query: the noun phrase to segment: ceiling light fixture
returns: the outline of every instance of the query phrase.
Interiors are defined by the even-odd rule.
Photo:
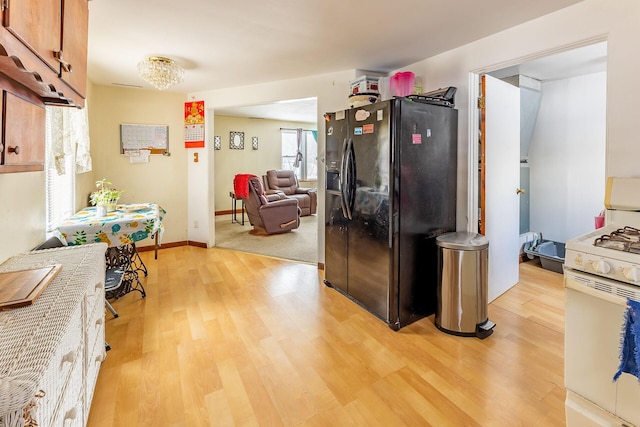
[[[137,67],[140,76],[159,90],[167,89],[183,81],[184,69],[175,63],[176,62],[166,57],[152,56],[139,62]]]

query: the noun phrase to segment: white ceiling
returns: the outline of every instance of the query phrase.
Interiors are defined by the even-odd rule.
[[[89,79],[96,84],[153,88],[137,75],[137,63],[146,57],[156,55],[172,58],[186,70],[184,81],[170,90],[184,93],[247,85],[352,69],[388,72],[579,2],[581,0],[485,0],[480,3],[475,0],[444,1],[440,0],[330,0],[318,1],[284,0],[245,0],[232,2],[220,0],[194,0],[186,3],[164,0],[91,0],[89,4],[90,13],[88,57]]]
[[[315,123],[317,120],[317,102],[316,98],[305,98],[303,99],[286,100],[273,103],[257,105],[230,107],[215,110],[215,115],[220,115],[242,117],[267,119],[298,122]]]
[[[520,64],[489,73],[493,76],[499,78],[507,77],[517,75],[524,75],[535,79],[544,82],[569,78],[599,72],[606,71],[607,53],[607,42],[601,42],[588,45],[546,56]]]
[[[520,64],[488,73],[495,77],[500,78],[522,75],[544,82],[562,79],[599,72],[606,71],[607,53],[607,42],[601,42],[546,56]],[[316,98],[305,98],[307,99],[290,100],[260,105],[229,107],[216,110],[216,114],[230,116],[271,119],[277,120],[307,122],[311,123],[317,121],[317,105]]]

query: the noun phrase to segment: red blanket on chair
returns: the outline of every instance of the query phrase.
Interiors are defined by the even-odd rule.
[[[250,177],[257,177],[252,174],[237,174],[234,178],[234,191],[236,198],[241,198],[248,199],[248,181]]]

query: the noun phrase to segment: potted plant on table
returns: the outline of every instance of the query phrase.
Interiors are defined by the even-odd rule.
[[[96,206],[96,212],[97,216],[104,216],[109,212],[115,211],[117,202],[124,190],[118,190],[110,187],[113,184],[105,179],[103,179],[96,182],[97,190],[90,195],[90,201],[92,205]]]

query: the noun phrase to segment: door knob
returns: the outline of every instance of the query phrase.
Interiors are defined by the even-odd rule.
[[[517,188],[516,190],[516,194],[518,195],[522,194],[526,194],[526,190],[525,189]]]

